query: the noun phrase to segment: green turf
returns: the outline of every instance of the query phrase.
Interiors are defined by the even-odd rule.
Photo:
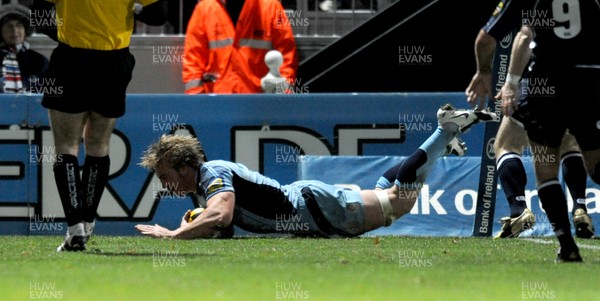
[[[160,240],[143,237],[94,236],[88,244],[88,252],[57,253],[53,250],[61,242],[62,236],[0,236],[0,300],[221,300],[503,300],[597,300],[600,280],[600,240],[578,240],[589,247],[581,249],[585,264],[555,264],[554,258],[557,245],[553,238],[545,238],[547,244],[518,239],[496,241],[487,238],[411,237],[394,237],[342,239],[268,238],[239,238],[227,240],[202,240],[188,241]]]

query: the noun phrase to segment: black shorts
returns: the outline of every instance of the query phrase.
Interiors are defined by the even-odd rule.
[[[553,70],[549,72],[533,71],[530,76],[527,99],[529,110],[525,126],[530,140],[539,144],[558,148],[567,129],[576,139],[581,149],[586,151],[600,149],[600,69],[586,68],[572,68],[560,71]]]
[[[39,90],[43,95],[42,104],[45,108],[52,109],[67,113],[77,113],[93,111],[109,118],[115,118],[123,116],[125,112],[126,89],[132,77],[132,72],[136,61],[128,48],[106,51],[74,48],[60,42],[56,49],[54,49],[50,58],[48,73],[46,77],[41,80]]]

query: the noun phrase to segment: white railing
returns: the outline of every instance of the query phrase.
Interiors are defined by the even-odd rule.
[[[373,16],[379,11],[389,6],[395,0],[282,0],[284,5],[284,13],[287,15],[296,36],[319,37],[340,37],[362,24]],[[150,26],[138,22],[134,33],[138,35],[171,35],[184,34],[174,32],[174,27],[170,23],[160,27]],[[184,0],[174,0],[179,2],[179,23],[177,27],[181,28],[186,21],[181,17],[185,14],[182,9]],[[337,5],[333,4],[337,1]]]

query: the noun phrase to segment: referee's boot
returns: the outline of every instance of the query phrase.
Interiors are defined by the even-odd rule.
[[[63,243],[57,248],[57,252],[72,251],[83,251],[87,248],[85,244],[87,240],[85,233],[84,224],[80,222],[72,226],[68,227],[66,235]]]
[[[500,117],[496,114],[488,110],[482,111],[467,110],[461,109],[455,109],[451,104],[446,104],[440,108],[437,112],[438,123],[445,131],[464,133],[468,131],[472,125],[482,122],[487,122],[491,121],[496,122],[500,122]]]

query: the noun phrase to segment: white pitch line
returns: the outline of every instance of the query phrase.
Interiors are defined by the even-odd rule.
[[[553,240],[547,240],[535,238],[525,238],[522,240],[530,241],[535,243],[546,244],[558,244],[558,242]],[[579,243],[577,244],[579,248],[593,250],[600,250],[600,246],[594,245],[592,245],[580,244]]]

